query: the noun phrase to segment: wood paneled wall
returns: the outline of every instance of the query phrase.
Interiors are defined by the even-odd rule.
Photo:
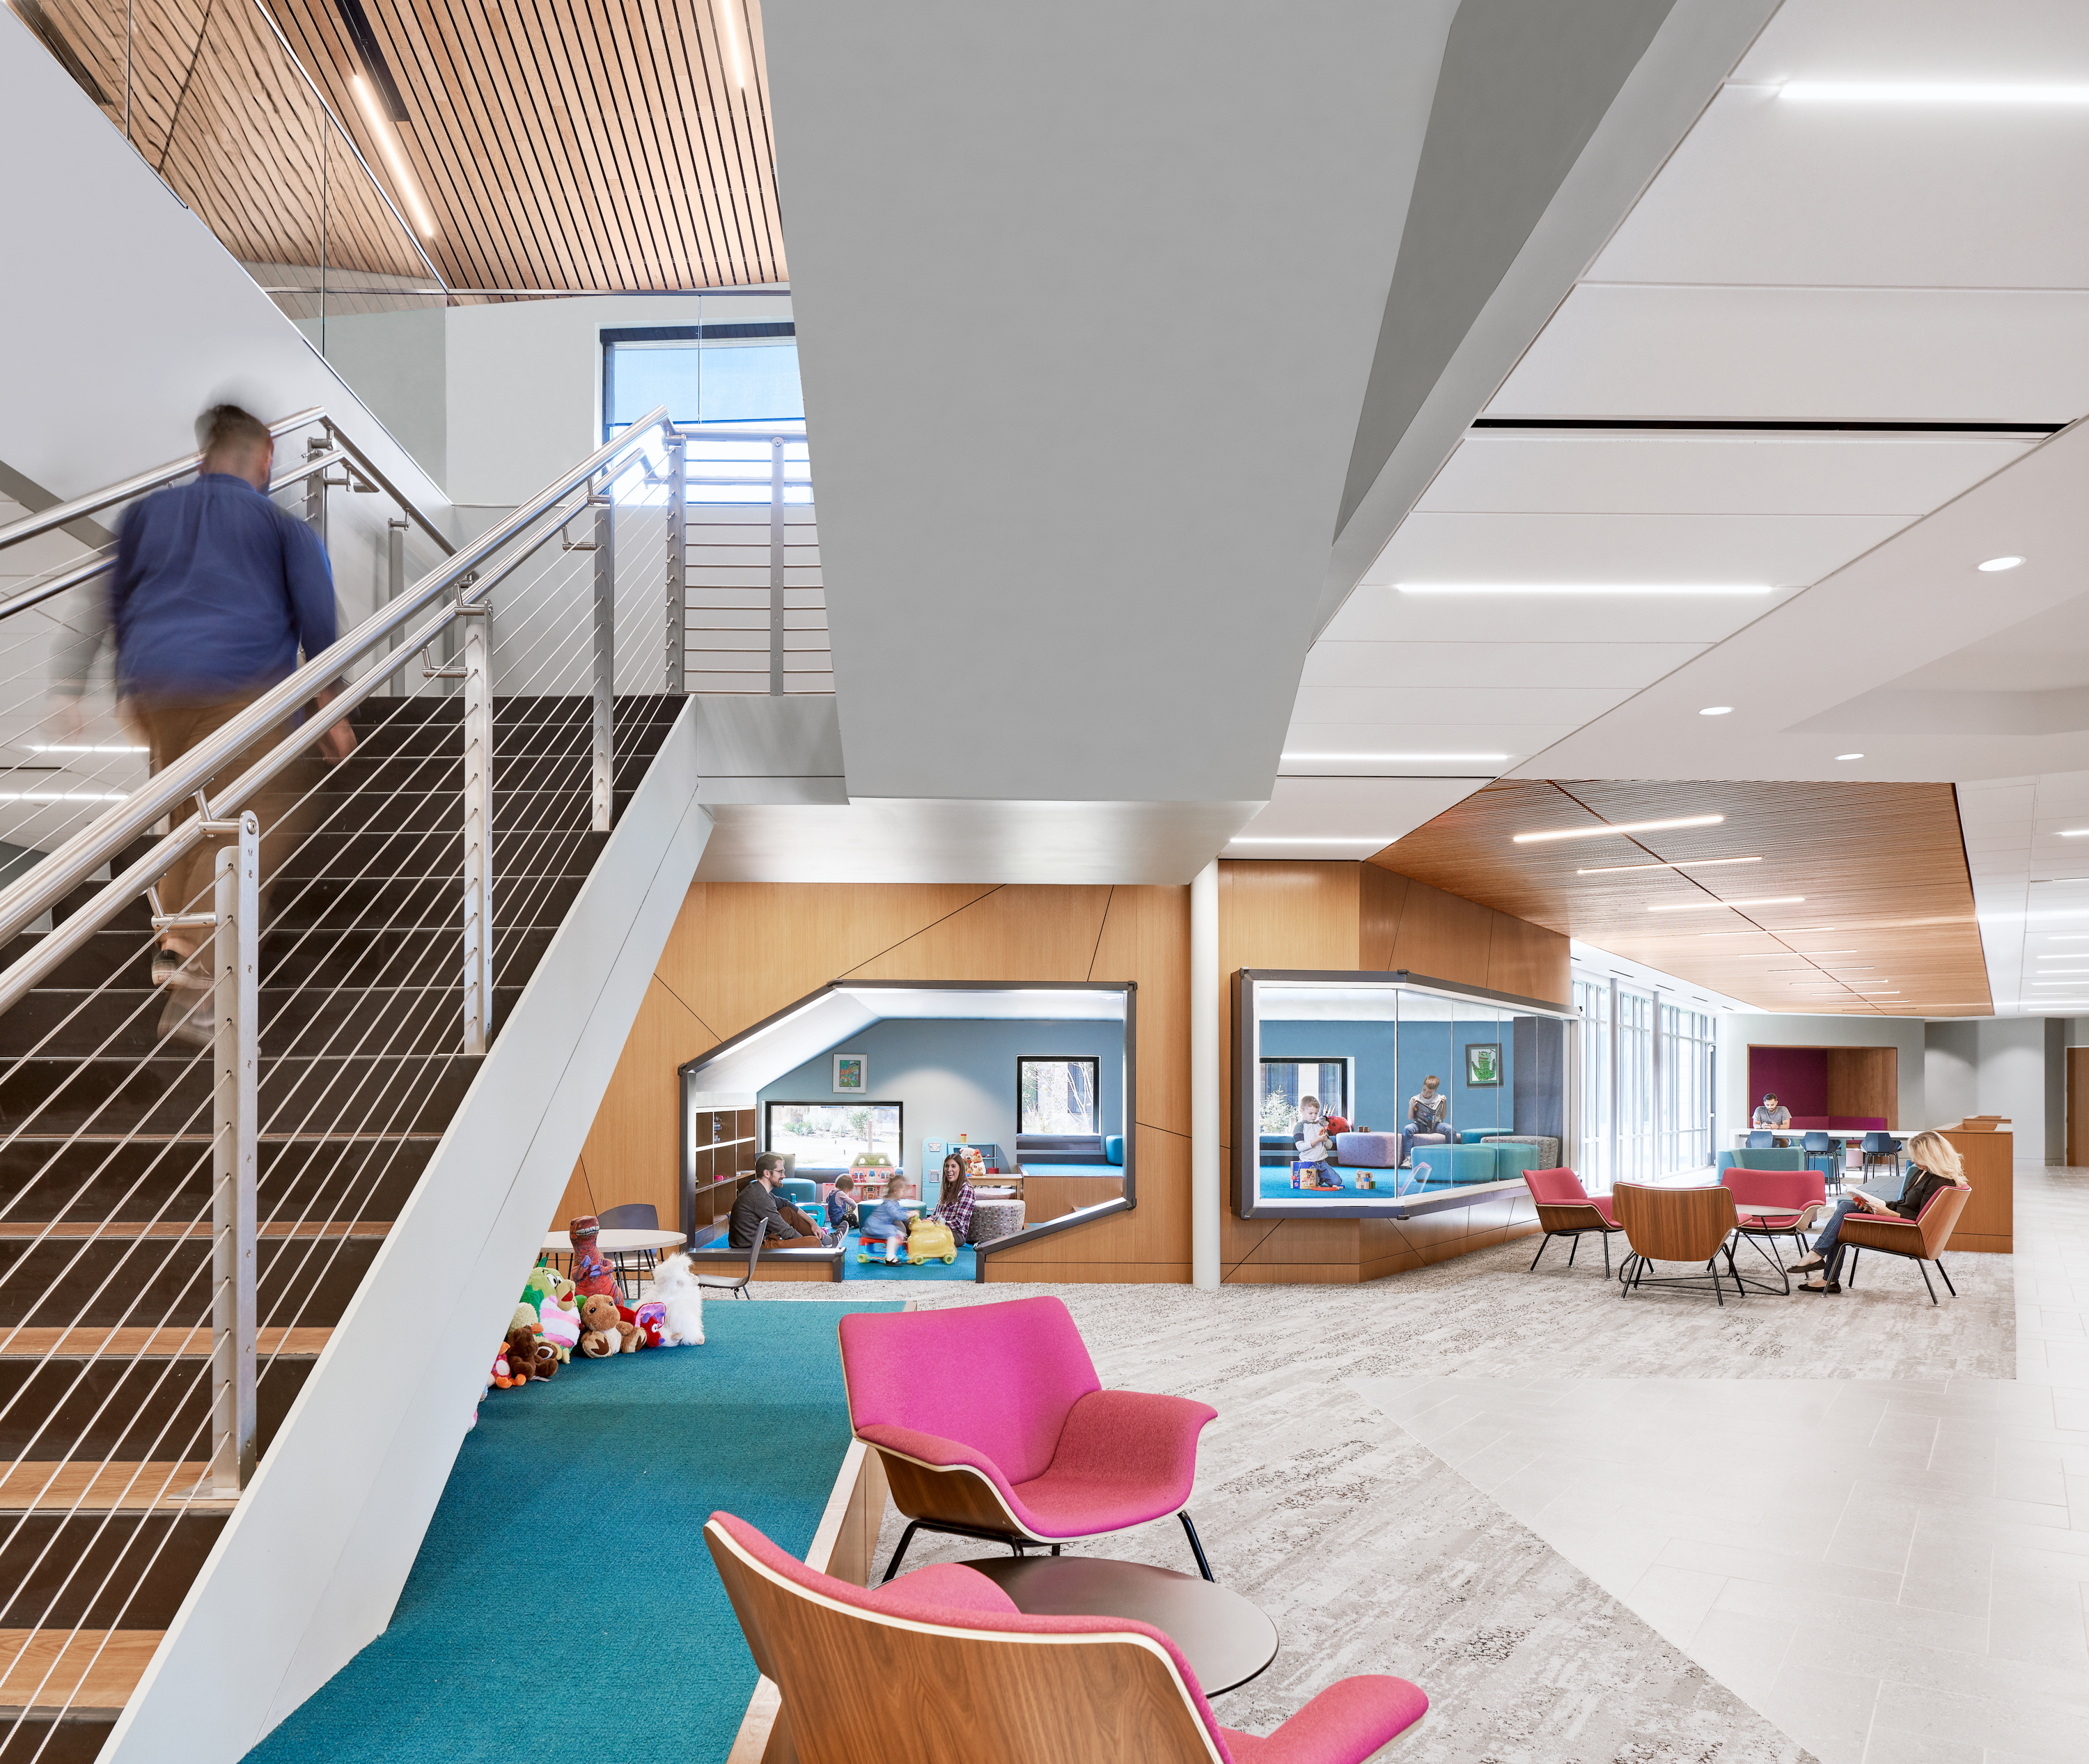
[[[1065,1281],[1186,1281],[1190,1268],[1188,908],[1187,887],[700,883],[692,886],[555,1220],[621,1203],[651,1200],[665,1221],[678,1217],[676,1111],[679,1065],[833,980],[1105,981],[1137,984],[1136,1209],[990,1259],[997,1280]],[[1220,866],[1220,968],[1409,968],[1447,980],[1546,998],[1567,998],[1568,939],[1432,888],[1359,863],[1227,862]],[[1535,1228],[1528,1201],[1518,1197],[1418,1222],[1225,1220],[1221,1248],[1226,1279],[1252,1281],[1355,1281],[1422,1264]],[[1230,999],[1222,999],[1221,1048],[1230,1067]]]
[[[1898,1049],[1891,1046],[1831,1047],[1825,1049],[1826,1106],[1830,1117],[1874,1118],[1884,1120],[1890,1128],[1898,1126]]]

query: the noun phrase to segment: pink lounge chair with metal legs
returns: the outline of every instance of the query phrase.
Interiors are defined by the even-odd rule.
[[[1609,1197],[1589,1197],[1575,1172],[1568,1167],[1542,1170],[1526,1170],[1522,1175],[1535,1203],[1543,1235],[1529,1271],[1534,1271],[1554,1236],[1565,1236],[1572,1239],[1568,1266],[1571,1268],[1582,1234],[1594,1231],[1602,1239],[1606,1279],[1611,1273],[1607,1238],[1621,1229],[1614,1218]]]
[[[918,1530],[1052,1548],[1171,1517],[1178,1517],[1204,1579],[1214,1579],[1186,1507],[1194,1486],[1198,1436],[1216,1411],[1186,1398],[1103,1389],[1072,1318],[1057,1298],[1041,1298],[910,1313],[850,1314],[839,1321],[840,1346],[854,1435],[880,1452],[894,1504],[910,1521],[884,1576],[890,1582]]]
[[[1429,1699],[1415,1685],[1388,1676],[1353,1676],[1329,1686],[1267,1737],[1220,1728],[1189,1663],[1169,1636],[1146,1624],[1116,1617],[1022,1615],[996,1582],[963,1564],[937,1564],[871,1591],[811,1569],[737,1517],[719,1512],[706,1526],[706,1539],[759,1671],[778,1687],[781,1704],[766,1755],[806,1764],[1362,1764],[1422,1718]]]

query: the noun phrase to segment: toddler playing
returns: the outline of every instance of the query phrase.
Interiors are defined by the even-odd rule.
[[[1305,1164],[1323,1165],[1335,1154],[1334,1135],[1323,1118],[1321,1105],[1317,1098],[1309,1095],[1301,1099],[1297,1130],[1297,1161]]]
[[[888,1185],[885,1198],[864,1217],[860,1230],[862,1243],[866,1246],[881,1239],[886,1246],[886,1261],[894,1264],[906,1258],[910,1216],[902,1203],[907,1194],[907,1183],[896,1178]]]

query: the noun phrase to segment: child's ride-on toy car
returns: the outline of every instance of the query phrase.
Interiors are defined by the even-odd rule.
[[[911,1265],[939,1257],[946,1264],[954,1264],[957,1244],[949,1227],[940,1220],[916,1218],[910,1221],[907,1260]],[[883,1260],[882,1255],[873,1253],[873,1241],[881,1247],[886,1240],[860,1239],[857,1260],[860,1264]]]

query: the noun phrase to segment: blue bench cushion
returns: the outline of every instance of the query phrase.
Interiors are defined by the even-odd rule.
[[[1112,1135],[1103,1137],[1103,1151],[1105,1158],[1109,1165],[1122,1166],[1125,1161],[1125,1140],[1122,1135]]]
[[[1800,1148],[1782,1149],[1750,1149],[1720,1151],[1716,1160],[1716,1170],[1721,1172],[1733,1167],[1753,1170],[1799,1171],[1806,1168],[1806,1153]]]

